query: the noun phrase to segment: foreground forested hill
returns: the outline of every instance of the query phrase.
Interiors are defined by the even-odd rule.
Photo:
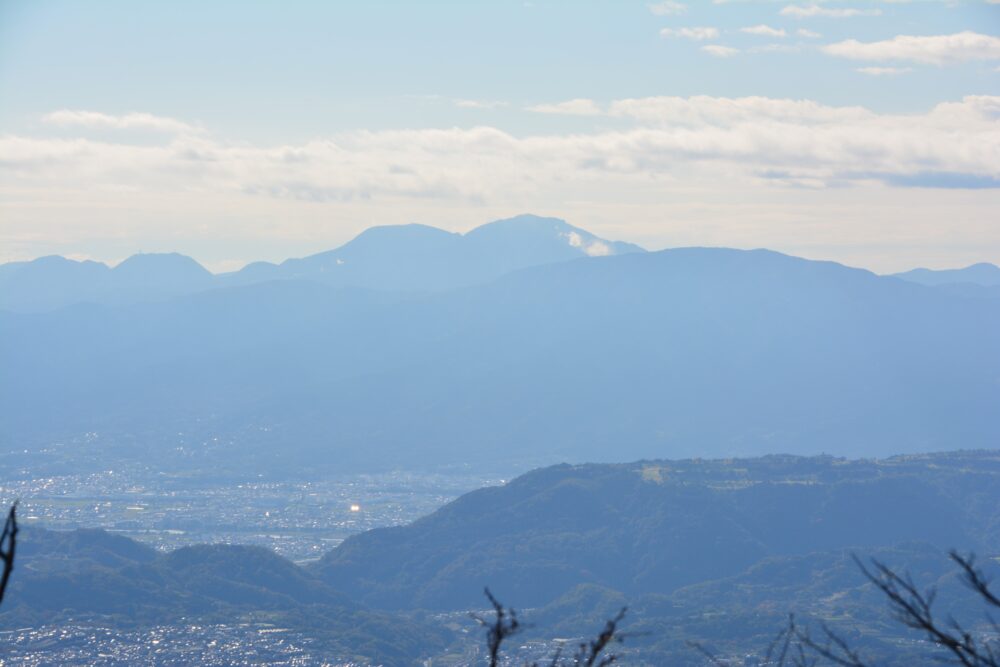
[[[208,544],[161,554],[125,538],[98,531],[55,532],[26,527],[12,589],[0,612],[0,627],[10,629],[51,622],[121,627],[207,622],[267,622],[311,636],[317,656],[351,656],[388,665],[406,665],[432,655],[474,655],[483,638],[466,613],[484,607],[483,586],[523,612],[526,640],[581,636],[595,631],[622,606],[628,606],[626,665],[703,665],[688,643],[696,640],[728,656],[761,654],[792,611],[805,623],[824,621],[865,651],[875,665],[916,665],[934,651],[891,618],[881,596],[866,583],[851,557],[876,557],[911,575],[920,586],[939,586],[939,611],[977,627],[984,619],[975,598],[961,584],[946,550],[975,551],[990,576],[1000,573],[992,559],[1000,554],[1000,454],[992,450],[853,461],[830,457],[771,456],[751,459],[644,461],[626,464],[561,465],[533,471],[504,485],[473,491],[408,526],[374,530],[352,537],[314,564],[303,568],[260,548]]]
[[[910,542],[991,553],[1000,552],[1000,458],[994,453],[959,453],[851,461],[829,457],[770,456],[754,459],[652,461],[615,465],[562,465],[530,472],[505,485],[469,493],[431,515],[406,526],[373,530],[350,538],[316,564],[315,571],[334,588],[375,606],[456,609],[475,605],[483,582],[520,605],[546,605],[582,582],[615,589],[630,597],[650,593],[668,594],[697,582],[734,576],[764,559],[846,548],[888,547]]]
[[[293,563],[263,548],[232,545],[199,545],[161,554],[135,541],[98,530],[59,532],[30,527],[23,530],[13,582],[0,611],[0,628],[5,630],[42,625],[87,625],[117,629],[198,623],[260,623],[303,632],[315,642],[317,653],[341,661],[358,660],[365,664],[411,665],[447,644],[445,631],[418,619],[371,611],[341,595]]]

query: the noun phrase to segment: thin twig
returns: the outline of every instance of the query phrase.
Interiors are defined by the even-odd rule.
[[[0,602],[2,602],[14,565],[16,551],[18,527],[16,516],[17,501],[15,501],[9,510],[0,539],[0,560],[4,569],[0,577]]]

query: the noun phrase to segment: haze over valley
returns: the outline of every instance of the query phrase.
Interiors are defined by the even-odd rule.
[[[715,0],[485,0],[474,2],[163,2],[0,0],[0,667],[609,667],[1000,667],[1000,430],[1000,4],[995,0]]]
[[[551,632],[596,622],[616,604],[632,600],[659,639],[641,644],[634,656],[688,664],[676,625],[717,581],[775,570],[764,586],[779,586],[776,559],[799,559],[830,577],[849,548],[933,566],[933,550],[960,544],[990,553],[994,482],[961,477],[964,465],[992,471],[992,454],[912,455],[921,452],[989,448],[998,437],[1000,302],[993,293],[996,267],[889,275],[762,250],[680,248],[655,251],[596,237],[559,219],[522,215],[457,235],[422,226],[374,228],[342,247],[311,257],[216,276],[183,255],[141,255],[114,268],[56,257],[0,266],[8,307],[1,317],[5,367],[15,371],[3,388],[5,489],[21,498],[29,567],[63,539],[58,553],[102,563],[109,600],[97,606],[53,599],[69,626],[58,625],[29,597],[7,614],[13,625],[42,626],[16,639],[28,656],[91,626],[117,628],[129,578],[166,569],[179,586],[191,586],[174,561],[194,557],[198,568],[253,568],[240,586],[304,576],[301,594],[281,584],[280,623],[304,665],[329,651],[397,661],[409,651],[474,656],[475,646],[455,637],[449,615],[476,607],[483,580],[530,609]],[[262,639],[259,616],[277,590],[238,604],[210,597],[190,608],[157,602],[118,640],[121,654],[143,659],[152,631],[176,651],[227,639],[234,653],[217,653],[221,664],[255,655],[272,661],[288,647]],[[344,611],[347,601],[396,614],[425,609],[445,615],[409,639],[377,628],[412,622]],[[736,641],[687,619],[683,631],[740,652],[764,641],[764,629]],[[61,584],[28,578],[13,590],[87,590],[89,574],[77,571]],[[879,636],[868,648],[885,657],[895,632],[881,615]],[[96,634],[77,654],[51,653],[75,661],[110,649]],[[764,598],[818,611],[789,591],[768,588]],[[318,582],[341,597],[327,603],[299,599]],[[193,614],[206,625],[176,635],[172,619]],[[300,604],[322,604],[321,623],[301,621]],[[840,571],[823,595],[843,595],[850,577]],[[100,533],[94,527],[146,542],[167,556]],[[253,545],[255,550],[202,550],[205,542]],[[743,600],[724,603],[733,619],[751,613]],[[540,631],[527,656],[554,650]],[[862,526],[846,518],[873,498]],[[158,589],[148,594],[159,602],[189,594]],[[527,474],[505,485],[510,476],[557,462],[574,463]],[[336,638],[346,618],[357,638]],[[777,453],[824,458],[746,457]],[[947,515],[978,506],[974,518]],[[639,459],[642,464],[579,465]]]
[[[10,298],[40,304],[30,293],[47,288],[60,308],[1,314],[4,362],[13,379],[1,388],[5,437],[20,450],[64,444],[53,451],[104,468],[121,462],[152,461],[164,469],[210,467],[214,471],[264,469],[357,471],[447,467],[458,461],[510,471],[534,464],[649,458],[784,453],[876,456],[990,446],[998,436],[1000,310],[987,282],[974,296],[951,289],[967,280],[930,286],[832,263],[809,261],[765,250],[682,248],[654,252],[594,237],[559,220],[526,216],[492,223],[462,237],[423,227],[375,228],[339,249],[272,267],[258,283],[259,265],[216,277],[179,255],[136,257],[111,270],[54,258],[4,267]],[[91,286],[72,271],[103,271]]]

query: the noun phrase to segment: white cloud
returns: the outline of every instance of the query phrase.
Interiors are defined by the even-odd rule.
[[[687,6],[683,3],[672,0],[663,0],[663,1],[647,5],[649,9],[654,15],[679,15],[685,13],[687,10]]]
[[[592,257],[607,256],[611,254],[611,250],[609,246],[603,242],[599,241],[595,241],[587,246],[584,251],[587,255]]]
[[[587,244],[578,232],[573,231],[562,235],[566,238],[569,245],[574,248],[580,248],[589,256],[606,256],[611,254],[611,248],[603,242],[595,240]]]
[[[68,127],[86,127],[98,129],[124,129],[147,130],[170,133],[183,134],[194,134],[204,131],[197,127],[172,118],[157,116],[147,113],[129,113],[122,115],[112,115],[98,112],[77,110],[59,110],[42,116],[43,122],[54,125]]]
[[[811,39],[816,39],[822,37],[820,33],[810,30],[801,28],[796,31],[796,33],[798,36]]]
[[[618,100],[610,105],[608,112],[611,116],[632,118],[640,124],[649,126],[666,125],[677,127],[726,127],[738,125],[745,126],[776,123],[798,126],[832,125],[865,122],[875,117],[873,113],[862,107],[832,107],[809,100],[797,100],[756,97],[733,98],[704,96],[687,97],[654,97]]]
[[[803,5],[789,5],[780,10],[779,14],[783,16],[788,16],[801,19],[806,18],[818,17],[831,18],[848,18],[862,16],[876,16],[882,13],[880,9],[835,8],[831,8],[823,7],[817,4]]]
[[[666,244],[767,246],[798,253],[882,266],[957,252],[954,237],[967,238],[964,259],[1000,252],[995,216],[1000,189],[989,187],[1000,179],[1000,96],[971,96],[916,113],[882,113],[855,106],[831,106],[809,100],[696,96],[620,99],[603,106],[589,101],[588,108],[616,121],[612,126],[600,119],[590,128],[518,136],[493,127],[343,132],[312,141],[275,145],[226,141],[207,135],[161,135],[157,143],[122,132],[99,138],[0,135],[0,197],[4,258],[29,257],[48,252],[84,252],[103,259],[127,255],[159,238],[157,249],[189,251],[205,259],[280,259],[334,247],[373,222],[389,224],[424,220],[458,230],[523,209],[558,215],[608,237],[631,239],[655,247]],[[967,183],[978,190],[924,189],[936,183],[946,188]],[[563,112],[580,105],[552,104]]]
[[[570,100],[553,104],[543,104],[527,107],[526,110],[538,113],[568,115],[589,116],[593,116],[602,114],[602,110],[597,103],[590,99],[580,98]]]
[[[554,193],[570,187],[584,193],[594,188],[623,193],[645,184],[695,181],[815,186],[909,182],[936,173],[995,180],[1000,171],[1000,96],[974,96],[938,105],[924,114],[881,114],[859,107],[836,107],[811,101],[756,97],[726,98],[700,96],[618,99],[603,109],[590,99],[543,105],[548,113],[607,115],[628,123],[623,129],[518,137],[493,127],[348,132],[305,143],[270,147],[243,143],[231,144],[207,137],[176,136],[158,145],[64,138],[0,137],[3,192],[52,193],[62,187],[90,195],[153,192],[194,197],[206,193],[318,202],[341,202],[398,199],[466,202],[517,201],[536,192]]]
[[[711,39],[715,39],[719,37],[719,30],[714,27],[684,27],[682,28],[665,28],[660,31],[661,37],[676,37],[700,41]]]
[[[707,45],[701,47],[701,50],[715,57],[725,58],[733,56],[739,53],[739,49],[720,45]]]
[[[912,71],[912,68],[906,67],[902,68],[896,67],[886,67],[873,66],[869,67],[860,67],[855,70],[859,72],[871,76],[894,76]]]
[[[763,36],[784,38],[787,34],[784,29],[779,29],[763,24],[751,26],[740,28],[740,32],[756,35]]]
[[[907,61],[926,64],[941,65],[974,60],[993,60],[1000,59],[1000,38],[968,31],[949,35],[921,36],[900,35],[888,40],[865,43],[852,39],[823,46],[825,52],[834,56],[858,60],[879,61]]]

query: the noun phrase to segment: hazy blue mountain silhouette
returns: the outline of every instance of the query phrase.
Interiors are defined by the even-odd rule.
[[[361,468],[477,461],[552,462],[674,456],[749,455],[778,451],[862,455],[994,446],[1000,433],[996,407],[1000,402],[1000,310],[993,301],[958,298],[934,289],[827,262],[808,261],[767,251],[694,248],[576,260],[524,269],[491,283],[443,293],[414,294],[338,288],[293,279],[207,292],[123,308],[82,307],[31,316],[0,314],[0,360],[8,378],[0,387],[0,418],[6,439],[30,444],[97,430],[115,441],[100,455],[131,456],[169,466],[179,431],[194,444],[184,456],[203,457],[214,466]]]
[[[559,219],[524,215],[487,224],[462,235],[423,225],[386,226],[370,228],[340,248],[299,259],[290,259],[278,265],[258,261],[237,272],[214,276],[192,259],[178,254],[143,254],[130,257],[112,269],[98,262],[79,262],[56,256],[0,265],[0,309],[34,313],[79,303],[118,305],[157,300],[219,287],[246,285],[273,280],[309,280],[331,285],[407,291],[441,290],[481,283],[521,268],[599,254],[618,254],[643,251],[636,245],[602,240]]]
[[[977,263],[961,269],[935,270],[920,268],[901,273],[894,274],[897,278],[925,285],[934,286],[965,283],[990,287],[1000,286],[1000,267],[990,263]]]
[[[11,263],[0,266],[0,308],[26,312],[45,311],[79,303],[127,304],[139,301],[161,299],[211,288],[215,283],[214,276],[191,258],[175,253],[133,255],[113,268],[98,262],[88,261],[80,262],[57,256],[44,257],[28,262]]]
[[[45,311],[72,303],[96,301],[108,281],[111,269],[100,262],[86,261],[80,262],[57,256],[46,256],[27,262],[14,262],[0,265],[0,305],[4,309],[23,311]]]
[[[652,594],[667,595],[692,584],[730,577],[767,560],[824,551],[886,547],[918,541],[936,546],[943,565],[948,547],[994,554],[1000,543],[991,528],[1000,517],[1000,464],[994,451],[903,457],[883,461],[773,456],[755,459],[646,461],[628,464],[559,466],[533,471],[502,486],[473,491],[410,525],[374,530],[350,537],[312,567],[318,576],[355,599],[386,608],[464,609],[475,606],[479,589],[487,582],[497,595],[526,607],[549,604],[584,583],[622,592],[624,600]],[[772,567],[752,573],[769,595],[788,581],[794,567],[780,561]],[[688,589],[685,606],[695,613],[723,604],[724,595],[705,596]],[[849,574],[857,586],[862,579],[842,552],[841,583]],[[785,591],[784,604],[795,594]]]
[[[463,235],[419,224],[373,227],[340,248],[301,259],[290,259],[279,265],[255,263],[238,272],[221,277],[226,284],[246,284],[266,279],[307,279],[333,285],[392,290],[439,290],[471,285],[495,279],[512,271],[532,266],[568,260],[595,254],[621,254],[643,251],[637,245],[606,241],[556,218],[522,215],[481,226]]]
[[[1000,300],[1000,285],[996,285],[990,286],[971,283],[947,283],[935,287],[935,289],[957,296],[965,298]]]
[[[156,298],[171,296],[207,289],[213,286],[214,276],[194,260],[189,257],[175,253],[160,254],[152,253],[133,255],[113,268],[111,274],[116,283],[117,296],[124,300],[135,300],[143,297]]]

